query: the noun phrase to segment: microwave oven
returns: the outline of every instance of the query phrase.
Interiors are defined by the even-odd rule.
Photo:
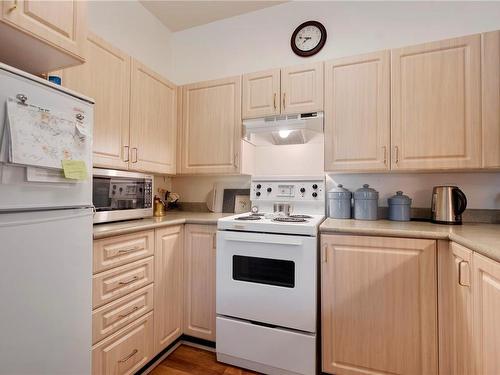
[[[107,169],[93,168],[93,187],[92,191],[93,203],[95,208],[94,223],[102,223],[116,221],[144,218],[153,216],[153,176],[140,173]]]

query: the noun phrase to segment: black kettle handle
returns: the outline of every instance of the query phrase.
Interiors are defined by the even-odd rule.
[[[463,191],[458,188],[454,188],[452,193],[456,194],[458,205],[457,205],[455,214],[458,215],[462,214],[465,210],[467,206],[467,199]]]

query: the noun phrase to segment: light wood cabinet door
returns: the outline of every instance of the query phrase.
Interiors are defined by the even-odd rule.
[[[264,71],[246,74],[242,75],[242,117],[245,119],[269,116],[279,115],[281,110],[280,101],[280,69],[273,69]]]
[[[367,171],[388,170],[390,166],[388,152],[390,152],[390,51],[383,51],[363,55],[332,60],[325,63],[325,171]]]
[[[93,347],[92,352],[92,375],[133,375],[151,360],[154,354],[153,350],[153,312],[150,313],[138,319],[126,327],[105,339]]]
[[[434,240],[337,235],[321,235],[322,252],[321,273],[322,371],[337,375],[372,374],[438,374],[437,324],[436,245]]]
[[[85,63],[76,67],[66,69],[62,71],[62,85],[95,99],[94,112],[93,145],[93,164],[97,167],[120,169],[127,169],[129,157],[129,110],[130,88],[130,57],[90,32],[87,38],[87,59]]]
[[[78,61],[83,62],[85,53],[85,41],[87,29],[87,2],[76,0],[54,1],[20,0],[8,0],[0,2],[1,10],[0,21],[20,30],[24,33],[54,47],[58,50],[63,50],[65,53],[70,55]],[[39,45],[33,44],[34,48],[40,51],[43,51]],[[55,62],[47,62],[49,65]]]
[[[174,226],[155,230],[156,247],[155,251],[155,273],[156,277],[154,285],[155,291],[154,305],[155,317],[155,336],[154,340],[155,353],[158,353],[182,335],[183,295],[184,288],[183,281],[183,226]]]
[[[215,294],[216,250],[216,226],[204,225],[187,224],[185,227],[185,239],[186,243],[184,264],[185,294],[184,334],[195,337],[211,341],[215,341],[215,327],[216,317]]]
[[[176,86],[136,60],[132,60],[131,76],[130,121],[130,159],[129,168],[133,170],[164,174],[175,174],[176,136]]]
[[[240,161],[241,137],[241,76],[192,84],[183,87],[182,112],[181,157],[181,173],[186,174],[194,173],[199,174],[225,174],[238,173]]]
[[[324,89],[323,72],[323,62],[309,64],[284,68],[281,71],[281,114],[294,114],[321,111],[323,110],[323,93]]]
[[[391,72],[392,94],[392,159],[391,168],[398,170],[454,169],[477,168],[481,166],[481,93],[480,34],[392,50]]]
[[[476,366],[475,374],[500,374],[500,322],[499,318],[500,314],[500,263],[487,258],[476,253],[473,253],[473,301],[474,347],[473,353]]]
[[[472,290],[471,286],[472,270],[472,251],[460,245],[441,239],[438,243],[438,295],[439,347],[439,373],[446,375],[469,375],[474,373],[472,359]]]
[[[500,30],[482,34],[482,109],[483,149],[483,167],[490,168],[496,168],[500,167]]]

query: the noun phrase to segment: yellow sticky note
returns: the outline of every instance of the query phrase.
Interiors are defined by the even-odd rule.
[[[62,160],[62,165],[65,178],[71,179],[82,180],[87,180],[87,169],[85,161],[81,160]]]

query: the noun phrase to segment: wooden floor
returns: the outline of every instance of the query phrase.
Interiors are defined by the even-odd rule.
[[[185,345],[181,345],[149,374],[154,375],[186,375],[190,374],[197,375],[246,375],[259,374],[254,372],[238,368],[218,362],[217,362],[215,353]]]

